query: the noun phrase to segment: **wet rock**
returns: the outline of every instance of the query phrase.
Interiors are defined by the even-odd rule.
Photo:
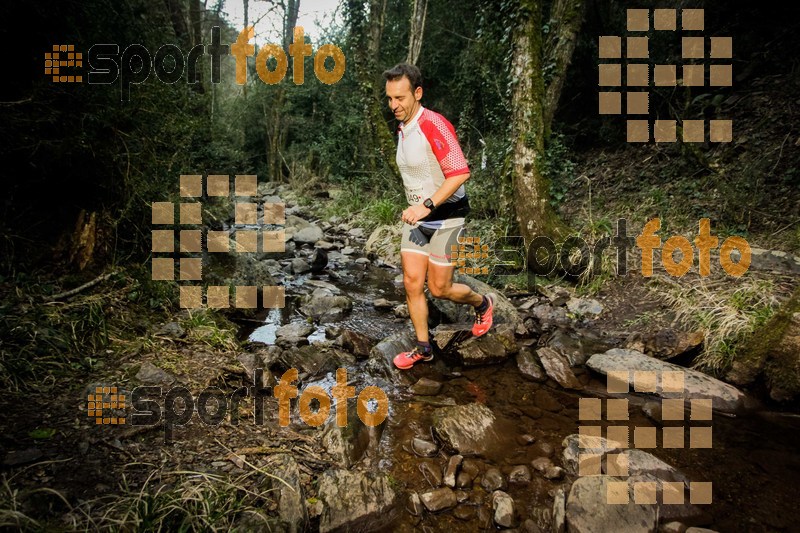
[[[602,462],[604,454],[611,453],[618,453],[620,450],[620,443],[600,437],[583,436],[576,434],[566,436],[562,443],[563,450],[562,457],[562,463],[564,467],[570,474],[577,475],[579,471],[579,459],[581,454],[593,454],[600,455]]]
[[[334,458],[339,465],[348,468],[362,460],[372,450],[376,450],[386,424],[385,422],[376,426],[367,426],[357,415],[357,411],[349,409],[347,413],[347,423],[344,427],[338,425],[335,417],[329,418],[320,436],[322,445],[328,454]]]
[[[411,392],[416,395],[429,396],[437,395],[441,391],[442,383],[423,377],[418,380],[411,388]]]
[[[455,351],[458,355],[462,364],[466,366],[472,366],[498,363],[506,360],[509,356],[517,351],[513,329],[507,325],[499,325],[491,330],[486,334],[478,338],[471,337],[464,341],[456,343]]]
[[[631,498],[627,504],[608,504],[608,482],[620,482],[617,478],[606,476],[586,476],[578,478],[572,485],[566,502],[566,523],[569,531],[579,533],[617,533],[621,531],[633,533],[655,533],[658,521],[657,506],[646,504],[635,504]],[[628,483],[624,480],[624,490],[628,490]]]
[[[594,315],[598,315],[602,313],[604,307],[596,300],[592,299],[570,298],[566,303],[567,309],[572,313],[579,316]]]
[[[708,528],[695,527],[691,527],[687,529],[686,529],[685,533],[719,533],[715,530],[707,529]]]
[[[494,467],[490,467],[483,475],[481,479],[481,485],[487,492],[491,492],[495,490],[505,490],[508,486],[505,477],[500,470]]]
[[[416,346],[416,340],[412,333],[406,332],[399,332],[384,339],[372,348],[367,365],[367,371],[379,375],[383,375],[397,383],[408,383],[411,379],[408,371],[402,373],[394,366],[393,361],[394,357],[399,353],[411,350]]]
[[[294,322],[280,327],[275,331],[276,338],[286,337],[289,338],[305,338],[314,332],[314,327],[306,322]]]
[[[454,282],[468,285],[472,289],[482,295],[490,293],[496,294],[493,314],[494,324],[510,324],[512,333],[517,324],[523,322],[521,317],[513,304],[506,298],[489,285],[470,276],[457,273],[454,276]],[[428,302],[433,306],[451,323],[470,324],[474,321],[474,309],[468,305],[460,305],[448,300],[433,298]]]
[[[387,299],[383,298],[378,298],[373,301],[373,306],[378,309],[388,309],[392,308],[395,304]]]
[[[664,523],[659,526],[658,533],[685,533],[686,529],[687,529],[686,525],[676,521]]]
[[[305,373],[313,377],[342,368],[356,363],[355,358],[350,354],[323,343],[318,343],[313,345],[299,346],[289,350],[284,350],[279,357],[279,361],[284,368],[296,368],[301,373]]]
[[[438,446],[432,442],[419,438],[414,438],[411,442],[411,448],[414,453],[418,456],[423,457],[431,457],[435,456],[438,452]]]
[[[291,269],[293,274],[298,275],[311,271],[311,267],[303,258],[295,258],[291,260]]]
[[[301,311],[307,316],[323,321],[333,321],[341,318],[352,309],[352,302],[348,297],[341,295],[334,295],[329,289],[319,288],[314,290],[312,294],[303,296],[302,300]]]
[[[454,491],[448,487],[440,488],[425,492],[420,495],[423,504],[428,511],[432,512],[436,512],[455,507],[457,504],[457,500]]]
[[[470,496],[471,495],[467,492],[462,490],[456,490],[455,492],[458,503],[462,503],[469,500]]]
[[[416,492],[412,492],[408,497],[407,508],[408,512],[413,516],[420,516],[424,511],[424,507],[421,500],[419,496]]]
[[[457,454],[450,457],[447,464],[444,475],[443,480],[444,484],[450,487],[455,487],[456,483],[456,477],[459,468],[463,460],[463,456]]]
[[[600,373],[605,374],[612,371],[627,371],[629,386],[633,388],[633,376],[635,371],[645,371],[656,372],[657,376],[665,372],[679,372],[683,374],[684,385],[681,392],[663,392],[660,386],[655,393],[663,398],[683,398],[687,401],[693,398],[712,398],[712,404],[714,409],[725,412],[735,412],[743,408],[745,401],[745,395],[734,387],[700,372],[655,359],[636,351],[621,349],[611,349],[606,352],[592,355],[587,362],[587,366]]]
[[[325,251],[328,251],[336,247],[336,245],[332,243],[325,240],[320,240],[315,243],[315,248],[318,248]],[[326,257],[327,259],[327,254]]]
[[[531,476],[530,469],[525,465],[515,465],[511,470],[508,477],[509,484],[518,484],[525,485],[531,482]]]
[[[553,510],[553,516],[552,533],[564,533],[566,524],[565,525],[566,501],[566,494],[563,488],[559,488],[556,492],[554,499]]]
[[[529,348],[521,348],[515,359],[519,370],[526,378],[536,382],[544,382],[547,378],[546,374],[534,352]]]
[[[495,426],[495,417],[489,408],[482,404],[474,403],[471,404],[437,408],[433,414],[433,426],[434,430],[441,440],[450,448],[462,455],[475,455],[483,453],[491,443],[499,440]]]
[[[562,478],[565,474],[565,470],[558,466],[551,466],[544,471],[543,475],[546,479],[553,480],[557,480]]]
[[[453,516],[460,520],[467,521],[471,520],[475,517],[476,513],[475,506],[466,504],[462,505],[458,505],[453,511]]]
[[[608,471],[609,467],[613,471],[625,471],[621,468],[627,468],[628,476],[633,476],[649,474],[658,479],[674,482],[678,481],[688,483],[687,477],[677,469],[651,454],[639,449],[628,449],[621,453],[608,454],[603,464],[603,473],[610,474]]]
[[[517,522],[516,512],[514,502],[510,495],[498,489],[492,495],[492,506],[494,513],[493,519],[495,524],[502,528],[511,528],[515,526]]]
[[[236,356],[243,368],[245,374],[252,384],[257,387],[262,388],[274,385],[275,381],[274,377],[265,364],[260,355],[253,353],[243,353]]]
[[[431,486],[435,488],[441,486],[443,479],[441,470],[438,464],[427,461],[422,461],[419,465],[419,469],[423,476]]]
[[[293,240],[298,243],[315,243],[324,238],[324,233],[320,227],[312,224],[296,231],[293,235]]]
[[[353,470],[335,469],[326,471],[319,477],[318,497],[325,505],[320,521],[320,532],[327,532],[337,530],[355,530],[368,527],[372,529],[386,527],[393,520],[390,512],[395,504],[396,496],[387,475]]]
[[[546,457],[540,457],[533,460],[531,464],[534,469],[538,471],[543,473],[550,468],[554,466],[550,458]]]
[[[477,517],[480,528],[485,529],[491,527],[493,515],[491,511],[481,504],[477,511]]]
[[[369,337],[355,331],[346,328],[342,333],[342,337],[341,339],[343,348],[349,351],[360,358],[365,358],[369,356],[373,344]]]
[[[136,375],[136,379],[141,383],[145,385],[171,385],[176,381],[176,377],[170,373],[158,367],[149,361],[145,361],[141,365],[139,370]]]
[[[531,312],[533,316],[537,319],[542,326],[546,329],[555,325],[565,325],[569,323],[569,319],[567,316],[567,311],[562,307],[556,307],[547,304],[543,305],[538,305],[533,308]]]
[[[572,371],[565,357],[560,354],[553,349],[548,347],[544,347],[537,350],[536,353],[546,373],[563,387],[570,389],[579,390],[583,388]]]
[[[300,481],[300,474],[298,464],[290,454],[278,454],[270,458],[269,464],[271,473],[283,481],[272,480],[273,495],[277,491],[279,517],[286,531],[292,532],[303,531],[308,520],[304,493]]]
[[[559,401],[550,393],[543,389],[539,389],[534,394],[534,402],[535,406],[546,411],[555,412],[562,411],[563,407]]]
[[[458,473],[455,486],[460,489],[470,489],[473,485],[474,476],[473,476],[466,472],[462,471]]]
[[[22,450],[12,450],[7,452],[4,458],[3,463],[4,466],[12,467],[36,461],[41,458],[43,454],[42,451],[37,448],[29,448]]]
[[[353,247],[349,246],[345,246],[341,251],[341,254],[346,256],[354,254],[356,251]]]
[[[579,333],[571,329],[563,328],[556,328],[553,332],[548,340],[546,345],[564,356],[567,360],[570,366],[573,367],[584,365],[591,353],[585,353],[582,338],[585,338],[588,332]]]
[[[407,304],[400,304],[395,306],[393,310],[395,317],[402,318],[409,318],[410,316]]]

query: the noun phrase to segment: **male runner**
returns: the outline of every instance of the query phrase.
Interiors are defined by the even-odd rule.
[[[418,343],[412,351],[400,353],[394,359],[394,364],[401,369],[411,368],[417,361],[429,361],[433,359],[428,330],[428,311],[424,288],[427,274],[428,289],[433,297],[447,299],[462,304],[470,304],[475,308],[476,318],[471,332],[476,336],[484,335],[492,326],[493,299],[491,294],[483,296],[473,291],[469,286],[452,282],[455,267],[450,263],[451,245],[459,244],[458,237],[464,233],[464,216],[470,211],[464,184],[471,174],[451,123],[441,115],[423,107],[420,102],[423,93],[421,72],[416,66],[402,63],[384,72],[388,103],[396,118],[400,122],[396,160],[403,179],[409,207],[400,215],[404,223],[401,246],[401,254],[407,302]]]

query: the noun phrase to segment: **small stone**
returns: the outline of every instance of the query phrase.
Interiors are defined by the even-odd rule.
[[[364,257],[361,257],[355,260],[355,262],[356,264],[361,265],[367,265],[371,263],[371,262],[368,258]]]
[[[509,474],[508,478],[510,484],[528,484],[531,480],[531,476],[530,469],[525,465],[517,465],[512,468]]]
[[[474,477],[466,472],[462,471],[458,473],[456,480],[456,488],[467,489],[472,488]]]
[[[531,464],[534,469],[540,472],[546,472],[550,468],[554,466],[551,460],[547,457],[540,457],[533,460]]]
[[[543,474],[546,479],[553,480],[561,479],[565,473],[564,469],[558,466],[551,466],[545,470]]]
[[[507,483],[505,478],[499,469],[493,467],[488,469],[481,479],[481,486],[488,492],[500,489],[505,490],[507,487]]]
[[[300,258],[294,258],[291,262],[292,273],[296,275],[302,274],[310,271],[311,267],[304,259]]]
[[[315,243],[315,247],[327,251],[332,249],[336,246],[332,243],[324,240],[320,240]]]
[[[409,318],[410,315],[407,304],[400,304],[395,306],[393,310],[394,315],[399,318]]]
[[[455,492],[458,503],[462,503],[468,500],[470,496],[471,495],[467,492],[462,490],[460,490],[455,491]]]
[[[373,306],[378,309],[386,309],[393,308],[395,304],[384,298],[380,298],[373,301]]]
[[[414,438],[411,443],[411,448],[413,452],[417,455],[421,457],[431,457],[435,455],[438,451],[438,447],[434,443],[418,438]]]
[[[352,255],[354,252],[355,254],[355,249],[353,247],[347,246],[341,250],[341,254],[344,255]]]
[[[515,509],[514,502],[510,495],[502,491],[498,490],[492,494],[492,507],[494,511],[494,520],[495,524],[503,528],[513,528],[516,523]]]
[[[349,236],[356,238],[363,238],[364,234],[364,229],[362,228],[352,228],[347,232]]]
[[[448,487],[443,487],[422,493],[420,497],[425,507],[428,511],[435,512],[455,507],[457,504],[455,493]]]
[[[423,377],[418,380],[410,389],[412,393],[416,395],[429,396],[437,395],[441,391],[442,383]]]
[[[459,468],[463,460],[463,456],[457,454],[450,457],[445,472],[443,480],[444,484],[450,487],[455,487],[456,481],[456,476]]]

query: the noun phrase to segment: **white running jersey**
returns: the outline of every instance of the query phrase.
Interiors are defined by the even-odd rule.
[[[433,196],[447,178],[469,172],[468,164],[461,149],[453,126],[445,117],[421,106],[416,115],[407,123],[401,123],[398,132],[398,142],[396,159],[403,181],[409,205],[421,204],[425,199]],[[464,224],[464,217],[432,221],[421,221],[420,225],[431,229],[451,227]],[[446,202],[456,202],[467,196],[463,183]]]

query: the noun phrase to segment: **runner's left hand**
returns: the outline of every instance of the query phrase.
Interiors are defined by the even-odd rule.
[[[429,214],[432,211],[423,205],[419,204],[417,205],[411,206],[402,212],[401,217],[404,223],[410,224],[414,224]]]

